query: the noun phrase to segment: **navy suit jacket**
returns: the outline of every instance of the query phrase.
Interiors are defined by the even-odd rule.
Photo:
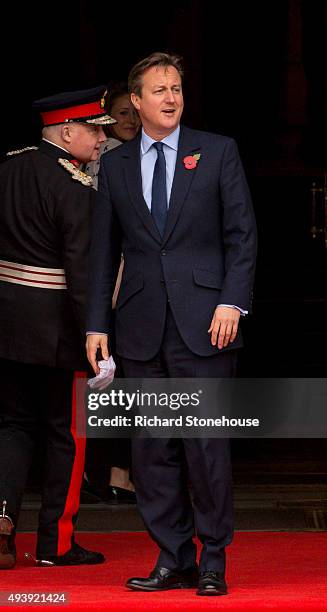
[[[116,307],[116,338],[118,354],[126,358],[145,361],[155,356],[162,342],[168,301],[183,340],[193,353],[203,356],[215,355],[219,349],[211,345],[208,331],[215,308],[219,303],[236,305],[246,310],[251,310],[256,250],[256,228],[249,190],[235,142],[227,137],[189,129],[182,125],[165,233],[162,239],[143,197],[140,157],[140,136],[109,152],[102,156],[99,177],[99,188],[93,218],[90,264],[89,307],[87,330],[100,332],[110,332],[111,301],[121,254],[124,256],[124,270]],[[195,168],[187,169],[182,159],[197,153],[201,156]],[[235,341],[229,348],[242,346],[240,331]]]

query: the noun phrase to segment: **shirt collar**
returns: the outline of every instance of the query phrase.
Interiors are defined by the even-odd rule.
[[[177,151],[180,131],[180,125],[178,125],[176,129],[170,134],[160,141],[165,144],[169,147]],[[156,141],[145,133],[142,127],[141,146],[141,154],[143,155],[148,152],[148,151],[153,144]]]

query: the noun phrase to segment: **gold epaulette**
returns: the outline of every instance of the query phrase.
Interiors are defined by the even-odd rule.
[[[11,156],[15,155],[28,151],[32,150],[36,150],[39,148],[35,146],[30,146],[22,149],[10,151],[6,153],[7,156]]]
[[[78,181],[84,185],[89,186],[93,185],[93,181],[92,177],[83,172],[77,168],[75,166],[72,162],[68,160],[63,158],[59,158],[58,160],[59,164],[63,166],[72,176],[73,179]]]

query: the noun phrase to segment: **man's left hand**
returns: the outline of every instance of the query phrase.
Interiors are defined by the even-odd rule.
[[[211,342],[213,346],[217,345],[220,350],[235,340],[237,333],[240,316],[240,312],[237,308],[222,306],[218,306],[215,310],[208,333],[211,333]]]

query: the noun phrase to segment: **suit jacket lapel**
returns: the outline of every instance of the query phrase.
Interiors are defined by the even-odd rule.
[[[137,212],[148,231],[149,231],[156,241],[161,242],[161,237],[150,211],[143,197],[141,168],[140,155],[140,135],[134,139],[125,144],[122,154],[124,165],[124,173],[130,198]]]
[[[182,209],[185,200],[197,170],[197,166],[192,169],[186,169],[183,160],[185,157],[200,152],[201,147],[197,140],[196,135],[192,130],[181,126],[181,130],[180,135],[174,176],[168,212],[167,222],[162,243],[166,243],[175,226]]]

